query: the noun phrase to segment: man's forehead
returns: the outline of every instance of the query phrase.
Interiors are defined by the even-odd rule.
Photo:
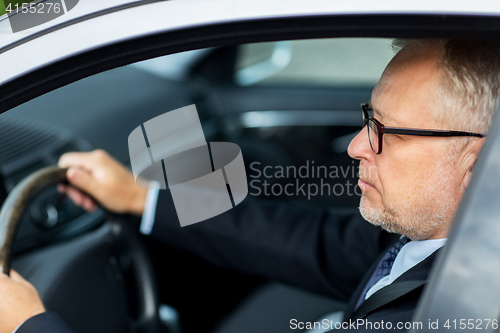
[[[385,125],[390,126],[406,127],[417,124],[424,127],[433,126],[427,122],[431,111],[429,105],[429,97],[438,82],[439,72],[438,62],[436,57],[429,57],[429,54],[421,53],[417,55],[405,53],[397,55],[388,65],[374,89],[371,96],[370,104],[373,110],[374,116],[382,120]]]
[[[379,99],[380,95],[385,91],[387,87],[384,83],[380,82],[378,83],[374,89],[372,93],[371,99],[368,102],[368,104],[373,111],[374,116],[375,116],[381,120],[384,119],[393,121],[394,119],[389,115],[385,112],[384,107],[380,102]]]

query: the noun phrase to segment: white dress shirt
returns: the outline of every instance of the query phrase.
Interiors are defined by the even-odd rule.
[[[146,198],[144,210],[141,221],[140,228],[140,232],[145,235],[149,235],[153,228],[155,217],[157,201],[159,193],[160,187],[160,183],[156,181],[149,182],[150,183],[148,192]]]

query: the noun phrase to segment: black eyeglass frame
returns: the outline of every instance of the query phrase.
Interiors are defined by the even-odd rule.
[[[377,126],[378,134],[378,152],[374,150],[369,136],[368,138],[372,149],[376,154],[380,154],[382,151],[383,134],[392,134],[407,135],[418,136],[441,137],[453,137],[462,136],[477,137],[481,138],[485,137],[485,135],[469,132],[457,131],[426,129],[401,128],[395,127],[387,127],[379,121],[373,117],[369,117],[368,111],[373,111],[371,107],[367,104],[361,104],[361,108],[363,113],[363,118],[365,126],[369,126],[369,121],[371,121]]]

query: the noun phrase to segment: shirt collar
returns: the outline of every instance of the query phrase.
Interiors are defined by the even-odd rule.
[[[389,275],[390,280],[393,281],[410,269],[428,257],[438,249],[445,245],[447,238],[435,239],[416,241],[411,241],[404,245],[396,257],[393,266]]]

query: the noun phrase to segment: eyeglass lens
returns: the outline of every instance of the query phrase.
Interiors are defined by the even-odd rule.
[[[369,140],[372,150],[376,153],[378,153],[379,145],[379,134],[378,127],[375,122],[370,119],[369,121],[368,119],[368,132]]]

